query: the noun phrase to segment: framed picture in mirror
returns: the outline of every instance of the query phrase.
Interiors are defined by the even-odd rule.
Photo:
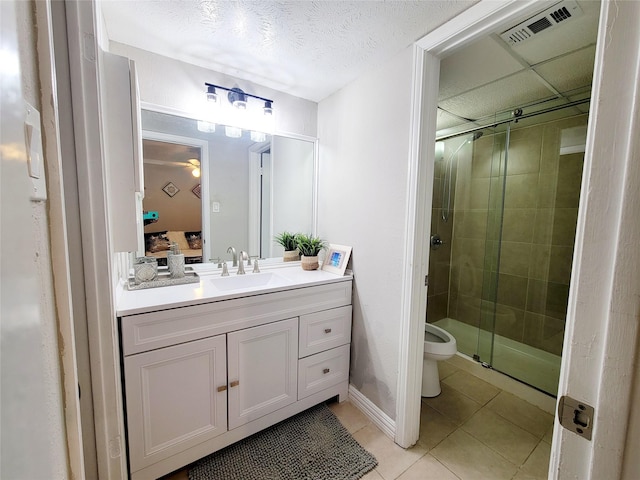
[[[169,196],[172,197],[174,196],[180,191],[178,187],[176,186],[171,182],[169,182],[164,186],[162,190]]]
[[[324,259],[322,269],[323,270],[342,276],[344,273],[351,254],[352,247],[334,244],[330,244]]]

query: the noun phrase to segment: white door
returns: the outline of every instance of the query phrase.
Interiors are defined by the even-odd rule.
[[[229,429],[235,428],[295,402],[297,398],[298,323],[298,318],[293,318],[228,334]]]
[[[0,32],[2,56],[0,71],[0,109],[1,113],[0,142],[1,161],[0,166],[0,299],[0,362],[1,368],[0,423],[2,427],[2,446],[0,460],[0,478],[56,478],[55,468],[65,459],[54,458],[53,447],[57,447],[62,440],[53,436],[48,415],[52,410],[51,393],[45,389],[43,368],[47,361],[42,346],[43,320],[40,311],[40,290],[35,269],[34,255],[35,249],[32,231],[32,209],[29,198],[32,189],[27,171],[25,148],[25,109],[22,98],[19,56],[16,31],[15,1],[1,1],[0,6]]]
[[[226,343],[225,334],[213,337],[125,357],[125,381],[131,472],[135,471],[226,432],[227,383],[226,374]]]

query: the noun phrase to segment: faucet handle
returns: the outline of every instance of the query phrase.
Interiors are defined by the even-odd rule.
[[[252,273],[260,273],[260,271],[258,263],[258,257],[255,257],[253,265],[253,268]]]
[[[228,268],[226,262],[223,262],[222,267],[222,271],[221,276],[229,276]]]

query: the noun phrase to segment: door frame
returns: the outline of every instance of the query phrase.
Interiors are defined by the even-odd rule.
[[[208,141],[197,138],[159,132],[143,129],[141,132],[142,141],[146,140],[145,139],[196,147],[200,148],[201,154],[200,170],[201,200],[201,229],[206,235],[203,234],[202,255],[203,262],[210,258],[211,246],[211,222],[210,181],[210,161]],[[147,110],[171,115],[182,116],[161,107],[151,104],[145,102],[141,102],[141,110]],[[140,255],[144,255],[143,251]]]
[[[258,144],[249,148],[249,191],[248,240],[248,251],[258,254],[261,252],[261,244],[260,240],[262,225],[260,221],[262,208],[262,197],[260,194],[261,178],[263,174],[263,167],[261,166],[262,156],[264,153],[271,150],[273,136],[270,135],[271,139],[267,142]],[[273,222],[271,214],[269,220],[270,232]],[[266,258],[271,257],[271,250]]]
[[[624,175],[630,169],[639,169],[632,155],[640,150],[640,139],[629,134],[637,125],[637,72],[629,74],[629,59],[640,58],[640,42],[630,42],[628,38],[638,38],[640,8],[631,1],[626,14],[619,14],[620,5],[604,0],[601,7],[586,154],[565,336],[559,395],[567,394],[593,405],[597,411],[592,441],[588,442],[565,429],[554,428],[549,478],[618,478],[621,470],[633,382],[622,383],[620,374],[604,377],[603,371],[614,371],[632,377],[638,331],[637,321],[630,321],[637,303],[627,286],[622,295],[615,291],[628,282],[637,287],[640,279],[630,266],[639,265],[638,254],[631,247],[640,235],[639,223],[631,217],[640,182],[640,175]],[[396,442],[406,448],[418,440],[420,419],[423,327],[426,308],[425,278],[428,271],[432,184],[435,155],[434,149],[422,146],[435,145],[436,109],[441,58],[493,31],[508,27],[515,19],[534,14],[542,8],[536,0],[498,2],[483,0],[418,41],[414,48],[412,129],[409,162],[403,303],[396,415]],[[598,429],[598,419],[612,410],[617,412],[614,428]],[[620,168],[610,169],[611,157],[605,152],[618,152]],[[604,50],[617,49],[618,55],[605,59]],[[609,427],[614,419],[608,416],[600,421]],[[605,245],[609,245],[610,255],[599,255]],[[619,244],[620,238],[626,239],[630,246]],[[615,78],[624,79],[624,84],[616,83]],[[603,278],[603,284],[589,279]],[[603,233],[603,216],[607,227]],[[622,308],[612,304],[621,301]]]

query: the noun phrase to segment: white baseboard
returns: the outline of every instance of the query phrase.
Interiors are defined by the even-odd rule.
[[[349,399],[351,403],[364,413],[383,433],[393,440],[395,440],[396,425],[395,422],[370,400],[360,392],[351,383],[349,386]]]

